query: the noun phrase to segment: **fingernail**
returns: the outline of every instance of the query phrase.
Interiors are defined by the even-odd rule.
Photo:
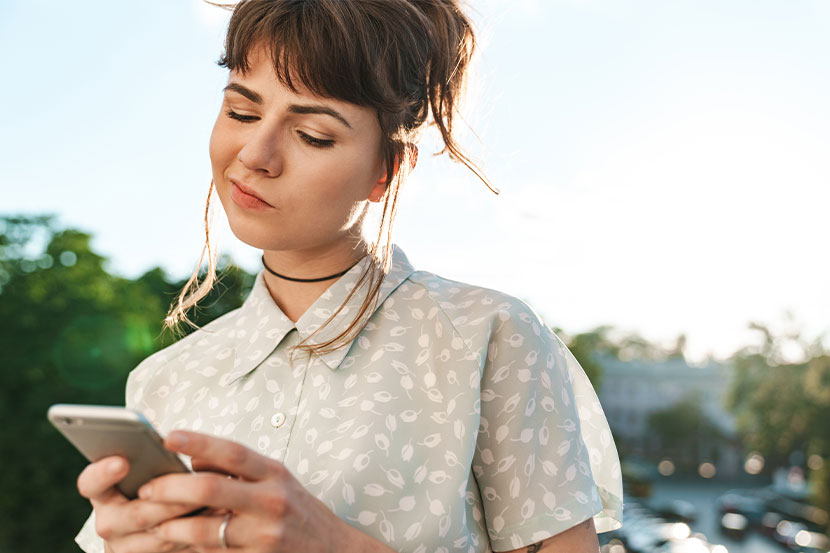
[[[107,468],[110,474],[115,474],[121,471],[123,467],[123,460],[119,458],[113,460],[108,463]]]
[[[152,486],[148,485],[143,485],[139,490],[139,497],[142,499],[150,499],[150,498],[152,494]]]
[[[172,432],[168,439],[169,443],[172,447],[183,447],[187,444],[188,440],[187,436],[185,434],[178,432]]]

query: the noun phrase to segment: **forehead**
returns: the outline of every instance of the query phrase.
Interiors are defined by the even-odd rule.
[[[355,120],[377,120],[377,114],[370,108],[330,97],[318,95],[305,85],[300,78],[292,78],[292,85],[296,90],[290,88],[280,80],[274,67],[273,59],[269,50],[262,46],[257,46],[250,50],[247,57],[248,63],[248,71],[236,70],[231,70],[228,81],[242,84],[258,93],[263,99],[263,103],[267,105],[276,103],[293,102],[299,102],[309,104],[322,104],[331,107]]]

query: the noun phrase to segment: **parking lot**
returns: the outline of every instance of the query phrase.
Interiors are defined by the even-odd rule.
[[[697,479],[693,480],[677,480],[668,479],[655,482],[647,499],[625,497],[626,508],[624,529],[628,531],[612,540],[613,534],[601,534],[602,553],[676,553],[760,553],[811,552],[819,550],[802,547],[794,543],[786,546],[777,542],[773,537],[774,532],[762,533],[763,524],[749,522],[741,540],[736,532],[729,536],[721,526],[722,513],[720,507],[719,498],[723,501],[724,494],[737,487],[731,483]],[[683,500],[679,507],[689,507],[690,520],[680,521],[662,520],[656,517],[655,508],[677,499]],[[740,488],[750,497],[758,490]],[[768,527],[773,515],[767,515],[764,522]],[[731,520],[740,520],[743,516],[738,516]]]

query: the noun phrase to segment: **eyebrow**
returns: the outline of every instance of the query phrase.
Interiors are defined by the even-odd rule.
[[[299,114],[319,114],[328,115],[338,120],[350,129],[352,128],[348,121],[339,113],[335,110],[327,106],[319,105],[311,105],[291,104],[287,107],[289,112]],[[264,102],[260,94],[244,86],[237,83],[230,83],[222,90],[236,92],[253,102],[260,105]]]

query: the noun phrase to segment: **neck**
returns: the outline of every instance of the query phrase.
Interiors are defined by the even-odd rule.
[[[329,276],[342,272],[368,253],[368,248],[362,240],[355,249],[350,244],[322,252],[273,251],[267,250],[263,252],[263,257],[268,266],[279,274],[300,279],[313,279]],[[287,317],[295,323],[317,299],[335,282],[337,278],[316,282],[297,282],[281,278],[272,274],[266,270],[264,274],[265,283],[273,299]]]
[[[293,277],[279,273],[269,266],[268,265],[263,254],[262,258],[262,262],[265,270],[272,275],[284,280],[303,283],[312,283],[335,280],[343,276],[356,265],[360,260],[356,261],[351,265],[345,269],[334,274],[321,277],[309,278],[299,278]]]

